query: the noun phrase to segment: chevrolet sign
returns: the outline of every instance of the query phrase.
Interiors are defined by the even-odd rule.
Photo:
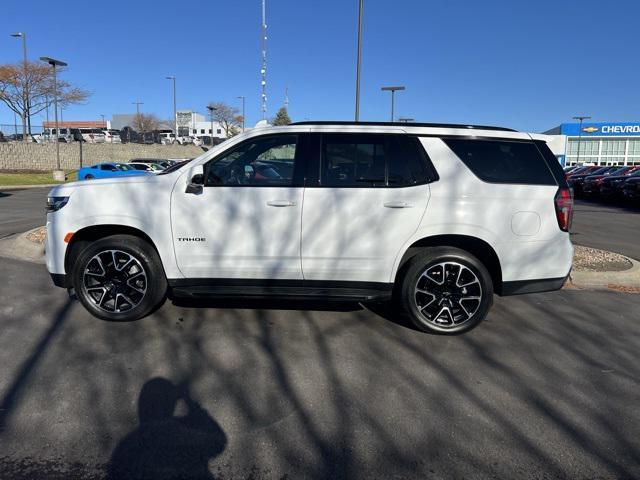
[[[578,123],[566,123],[560,125],[560,132],[553,132],[572,137],[580,135],[598,137],[640,137],[640,122],[607,122],[597,123],[589,122],[581,125]]]
[[[602,128],[602,133],[633,134],[640,134],[640,125],[603,125]]]

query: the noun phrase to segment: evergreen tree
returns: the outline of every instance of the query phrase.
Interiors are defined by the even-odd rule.
[[[272,125],[276,126],[280,126],[287,125],[291,124],[292,122],[285,107],[281,107],[276,114],[272,121]]]

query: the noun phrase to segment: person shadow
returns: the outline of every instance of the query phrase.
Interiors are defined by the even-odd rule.
[[[139,426],[121,440],[114,450],[107,467],[107,476],[108,480],[125,479],[173,479],[177,478],[200,479],[214,479],[208,468],[209,460],[220,454],[226,446],[227,438],[222,428],[190,395],[186,384],[176,385],[164,378],[158,377],[147,381],[141,389],[138,402]],[[187,411],[185,415],[175,415],[178,407],[186,407]]]

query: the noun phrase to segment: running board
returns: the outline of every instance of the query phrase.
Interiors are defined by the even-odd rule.
[[[357,282],[339,282],[342,283],[353,283],[354,286],[346,286],[312,285],[303,285],[308,282],[300,281],[300,286],[286,285],[279,285],[275,282],[269,282],[263,285],[237,284],[226,285],[222,283],[210,284],[195,284],[185,285],[185,281],[169,281],[174,296],[184,298],[209,298],[213,297],[224,298],[250,297],[255,298],[269,298],[273,297],[295,299],[311,298],[327,300],[373,301],[390,300],[392,293],[392,284],[370,284],[365,288],[359,287]]]

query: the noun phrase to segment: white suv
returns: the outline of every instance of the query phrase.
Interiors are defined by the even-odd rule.
[[[541,136],[501,128],[463,125],[326,122],[306,122],[283,127],[257,128],[226,141],[185,165],[180,164],[154,176],[105,179],[59,185],[49,193],[47,223],[47,266],[56,285],[70,289],[93,315],[107,320],[132,320],[149,314],[167,297],[310,297],[334,300],[378,301],[395,299],[420,330],[448,333],[467,331],[486,317],[494,294],[509,295],[560,289],[571,270],[573,249],[568,234],[572,215],[572,198],[561,167]]]

